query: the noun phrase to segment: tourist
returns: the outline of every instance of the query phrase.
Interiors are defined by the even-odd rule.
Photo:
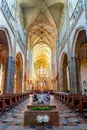
[[[33,104],[38,104],[38,95],[35,93],[34,92],[33,99]]]

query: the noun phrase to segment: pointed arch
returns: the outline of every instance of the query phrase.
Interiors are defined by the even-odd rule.
[[[63,52],[61,58],[61,69],[62,81],[61,80],[62,84],[61,82],[62,86],[62,91],[66,92],[70,90],[69,76],[68,63],[68,56],[66,52]]]
[[[23,74],[23,60],[21,52],[18,52],[16,56],[16,67],[15,78],[14,91],[14,92],[18,93],[16,92],[21,92],[22,90],[22,80],[23,76],[22,78]]]

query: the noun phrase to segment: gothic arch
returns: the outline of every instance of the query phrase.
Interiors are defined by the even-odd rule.
[[[9,61],[9,56],[13,55],[12,54],[11,40],[10,37],[8,30],[4,27],[0,27],[0,92],[2,93],[6,91],[7,89],[7,68],[8,70],[7,65]]]
[[[62,82],[61,80],[62,87],[62,91],[67,92],[70,90],[69,77],[68,63],[68,57],[67,53],[63,52],[61,59],[61,70]]]
[[[21,52],[19,52],[18,54],[17,52],[16,59],[16,68],[15,77],[14,90],[15,94],[17,92],[21,92],[22,90],[22,85],[23,71],[23,60]]]
[[[77,57],[76,48],[77,48],[77,45],[76,44],[77,44],[77,40],[80,40],[78,39],[80,34],[81,35],[80,33],[83,31],[84,31],[85,35],[86,36],[86,30],[85,30],[85,27],[79,27],[76,30],[74,36],[72,44],[73,56]],[[85,40],[83,38],[86,38],[83,36],[83,38],[81,37],[80,38],[82,38],[83,41]],[[82,42],[81,44],[84,43]],[[79,47],[80,45],[78,46]]]
[[[0,27],[0,33],[3,33],[1,34],[0,35],[1,36],[3,37],[0,37],[0,39],[6,46],[8,51],[8,56],[12,56],[12,50],[11,39],[10,34],[7,28],[5,27]],[[8,44],[6,44],[6,43],[7,43]]]
[[[86,81],[87,79],[87,74],[86,76],[87,70],[86,68],[87,64],[86,56],[87,54],[87,44],[86,29],[85,31],[84,27],[80,27],[82,28],[77,29],[74,37],[73,44],[73,55],[75,58],[75,70],[73,70],[76,74],[76,82],[77,86],[76,84],[77,89],[76,87],[77,93],[83,93],[84,95],[84,81]]]

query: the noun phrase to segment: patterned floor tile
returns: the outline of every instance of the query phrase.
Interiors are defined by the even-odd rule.
[[[54,99],[53,95],[51,98],[51,102],[52,104],[54,103],[56,105],[59,112],[59,126],[51,126],[45,127],[45,130],[87,130],[87,121],[83,119],[74,113],[66,106],[58,101]],[[36,126],[36,127],[31,126],[25,127],[24,124],[24,119],[23,121],[24,116],[24,112],[27,108],[26,109],[27,104],[31,103],[32,101],[31,99],[27,99],[27,100],[20,104],[14,108],[9,112],[7,112],[2,116],[0,118],[0,130],[42,130],[41,127]]]

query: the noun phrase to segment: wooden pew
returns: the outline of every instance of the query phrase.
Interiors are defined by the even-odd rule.
[[[28,92],[26,93],[16,93],[8,94],[4,94],[0,95],[0,114],[11,109],[13,107],[14,107],[25,100],[29,97],[29,93]]]
[[[4,96],[0,95],[0,112],[1,114],[6,111],[6,105]]]
[[[68,103],[68,94],[64,94],[63,103],[67,105]]]
[[[11,109],[12,107],[12,99],[11,95],[5,95],[5,97],[6,109],[7,111]]]
[[[17,100],[15,94],[12,96],[12,107],[15,107],[17,104]]]
[[[87,96],[83,95],[82,95],[80,99],[79,108],[80,113],[85,117],[87,118]]]
[[[72,98],[70,94],[66,96],[66,100],[65,105],[69,106],[72,101]]]
[[[72,100],[70,104],[69,103],[69,107],[73,109],[75,112],[79,112],[79,107],[81,95],[76,94],[72,94],[70,97],[72,98]]]
[[[59,99],[59,95],[56,91],[54,94],[54,96],[58,101]]]
[[[66,105],[68,105],[70,101],[69,96],[70,94],[69,93],[59,92],[54,92],[54,95],[56,99],[61,101],[62,102]]]

